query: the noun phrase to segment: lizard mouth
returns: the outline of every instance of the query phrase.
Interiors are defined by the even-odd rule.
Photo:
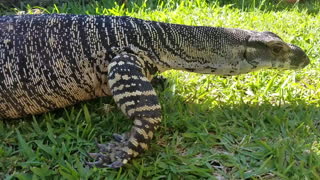
[[[290,64],[293,68],[296,67],[295,69],[301,69],[305,67],[309,64],[310,64],[310,60],[309,58],[303,50],[297,46],[293,45],[290,44],[290,46],[292,51],[293,52],[289,54],[289,58],[291,59],[291,63]]]
[[[310,64],[310,60],[307,56],[304,61],[303,60],[303,64],[302,62],[299,67],[302,68],[303,68]]]
[[[292,65],[291,64],[290,69],[301,69],[305,67],[310,64],[310,61],[308,57],[305,57],[303,61],[301,61],[303,62],[297,65]]]
[[[251,62],[248,58],[247,50],[245,50],[243,54],[243,60],[252,66],[252,67],[254,70],[257,66],[256,62],[252,61]]]

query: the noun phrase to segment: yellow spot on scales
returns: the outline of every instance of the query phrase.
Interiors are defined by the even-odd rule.
[[[127,80],[133,79],[137,80],[138,79],[145,82],[149,82],[149,80],[145,77],[134,76],[122,75],[118,73],[115,73],[115,75],[114,79],[109,79],[108,84],[109,82],[110,87],[112,87],[117,81],[122,79]],[[114,73],[112,72],[108,71],[110,72],[108,73]],[[129,69],[128,70],[129,72]]]
[[[146,95],[144,96],[152,95],[156,96],[156,93],[153,91],[140,91],[139,90],[132,92],[128,92],[121,94],[115,95],[113,96],[115,100],[115,101],[119,102],[118,101],[126,97],[135,96]]]
[[[143,129],[136,127],[135,126],[135,130],[146,139],[150,138],[149,137],[144,129]]]
[[[150,106],[146,105],[146,106],[139,107],[134,109],[130,109],[127,113],[130,117],[133,113],[138,112],[148,111],[161,109],[161,106],[160,105],[156,105]]]
[[[130,101],[126,102],[120,106],[121,111],[125,113],[125,108],[128,106],[136,104],[133,102],[135,101]]]
[[[118,91],[123,89],[124,87],[123,83],[122,85],[118,86],[119,87],[115,87],[114,86],[113,91]]]
[[[136,157],[140,154],[138,152],[134,151],[133,152],[133,157]]]
[[[150,131],[148,133],[149,138],[152,139],[153,137],[153,133],[154,132]]]
[[[125,164],[129,161],[126,159],[125,159],[121,162],[124,164]]]
[[[129,142],[131,142],[134,146],[138,147],[139,143],[138,145],[137,139],[136,139],[133,137],[132,136],[129,140]]]
[[[127,75],[123,75],[122,78],[123,80],[127,80],[132,79]]]
[[[161,122],[161,118],[145,118],[145,120],[146,120],[151,124],[156,124]]]
[[[134,120],[134,125],[138,126],[142,126],[142,121],[140,120],[136,120],[138,119]]]
[[[126,64],[122,61],[120,61],[116,64],[121,65],[123,65]]]
[[[139,143],[139,145],[143,148],[141,149],[147,150],[148,149],[148,145],[145,143]]]
[[[129,148],[127,151],[127,152],[129,155],[133,155],[133,157],[135,157],[139,155],[139,153],[135,151],[134,150]]]

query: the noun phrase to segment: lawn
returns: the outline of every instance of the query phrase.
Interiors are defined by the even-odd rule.
[[[205,2],[200,0],[186,1],[175,0],[159,1],[131,1],[121,6],[110,0],[92,1],[82,0],[43,7],[36,7],[47,13],[95,14],[104,15],[125,15],[150,20],[181,24],[229,27],[262,31],[271,31],[279,35],[286,41],[297,45],[306,50],[312,64],[301,70],[297,71],[264,70],[238,76],[228,77],[196,74],[178,71],[169,71],[162,74],[169,80],[164,89],[160,85],[157,89],[163,109],[163,120],[149,151],[135,159],[119,170],[84,167],[84,162],[88,160],[86,152],[96,152],[95,141],[102,143],[110,140],[113,133],[120,133],[128,130],[132,123],[116,108],[107,113],[103,111],[104,104],[115,105],[112,99],[108,97],[86,102],[52,112],[19,120],[8,120],[0,121],[0,179],[102,179],[106,177],[110,179],[257,179],[320,179],[320,16],[320,3],[316,0],[305,0],[305,3],[295,4],[278,3],[274,0],[255,0],[237,1],[233,5],[231,0],[221,2],[214,0]],[[0,14],[14,14],[21,10],[32,13],[32,6],[25,5],[15,9],[11,7],[1,7]]]

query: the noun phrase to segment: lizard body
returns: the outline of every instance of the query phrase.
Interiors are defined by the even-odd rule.
[[[198,26],[190,26],[149,21],[128,17],[75,15],[42,15],[0,16],[0,118],[17,118],[33,114],[37,114],[64,107],[86,100],[111,95],[122,112],[132,119],[134,124],[130,132],[124,137],[118,137],[119,142],[116,147],[107,149],[109,155],[91,154],[99,160],[90,165],[105,166],[117,168],[128,162],[131,158],[146,150],[155,130],[161,121],[161,107],[150,81],[155,74],[166,70],[173,69],[209,74],[228,75],[234,75],[246,73],[264,68],[291,69],[297,69],[306,66],[309,62],[308,56],[298,47],[284,42],[276,34],[269,32],[258,32],[238,29]]]

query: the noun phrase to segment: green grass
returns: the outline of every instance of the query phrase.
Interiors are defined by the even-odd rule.
[[[164,118],[149,151],[119,170],[90,168],[85,167],[83,163],[86,159],[86,152],[96,151],[94,141],[103,142],[110,140],[112,133],[123,132],[129,129],[132,123],[117,109],[106,114],[100,113],[104,103],[114,104],[111,98],[103,98],[22,120],[0,121],[0,179],[102,179],[106,177],[113,179],[212,179],[222,177],[229,179],[320,179],[320,34],[320,16],[318,12],[320,5],[318,1],[306,0],[306,4],[294,5],[272,3],[273,1],[246,1],[244,5],[239,1],[233,5],[226,5],[228,1],[223,0],[224,4],[213,1],[207,3],[199,0],[189,2],[168,0],[163,3],[152,1],[134,1],[127,4],[127,8],[114,4],[113,1],[102,0],[101,2],[92,2],[88,4],[71,2],[45,8],[47,13],[59,13],[127,15],[144,19],[183,24],[231,27],[264,31],[273,31],[282,37],[285,41],[293,43],[305,49],[312,62],[307,68],[297,71],[287,71],[265,70],[232,77],[224,77],[173,71],[163,73],[170,83],[164,90],[157,89],[162,106]],[[1,14],[13,13],[18,10],[4,9]]]

